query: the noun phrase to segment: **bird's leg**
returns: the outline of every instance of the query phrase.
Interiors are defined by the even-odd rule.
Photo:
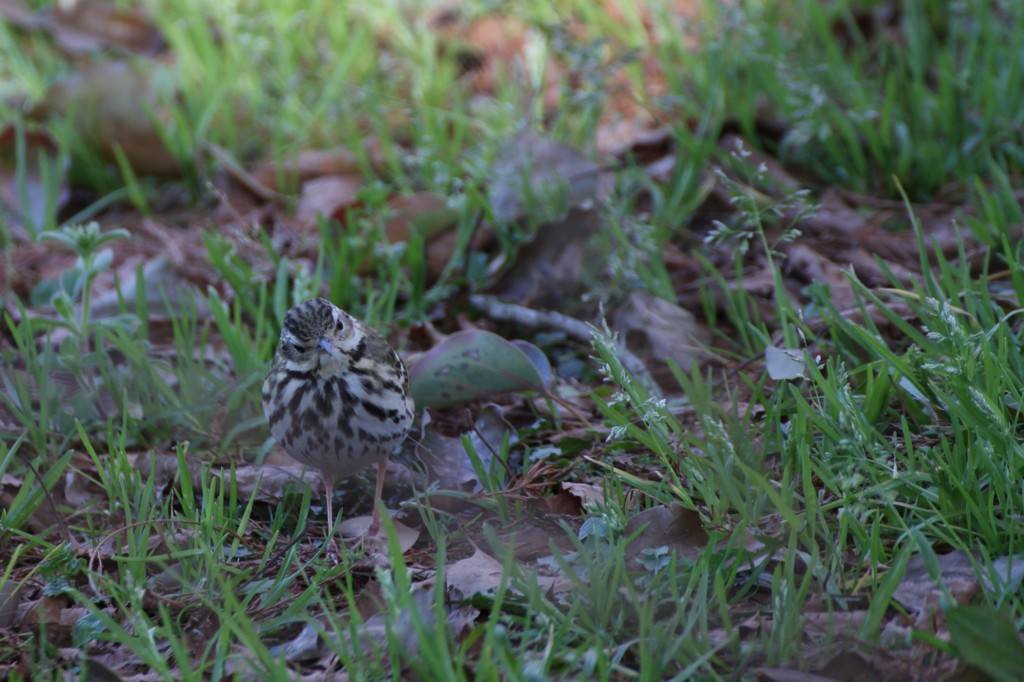
[[[328,526],[326,550],[327,555],[336,563],[339,555],[337,544],[335,538],[334,532],[335,517],[333,511],[333,491],[334,477],[326,474],[322,474],[322,479],[326,497],[326,508],[328,519]]]
[[[377,464],[377,476],[373,506],[373,510],[370,524],[366,531],[365,536],[371,538],[377,536],[380,531],[381,519],[380,511],[385,473],[386,471],[388,460],[385,459]]]

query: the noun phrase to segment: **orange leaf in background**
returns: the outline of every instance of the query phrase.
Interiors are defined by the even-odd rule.
[[[495,83],[511,65],[521,60],[529,29],[527,25],[514,17],[495,14],[469,19],[463,16],[456,10],[447,9],[435,15],[429,24],[439,33],[439,42],[445,52],[453,55],[465,74],[471,74],[471,90],[480,93],[492,93],[495,89]]]
[[[459,212],[449,207],[445,199],[431,193],[420,193],[408,196],[396,196],[388,202],[394,213],[392,218],[386,223],[385,230],[389,243],[408,241],[413,231],[424,240],[427,276],[429,281],[435,281],[443,272],[454,252],[456,245],[456,229],[460,216]]]
[[[427,240],[453,227],[458,214],[449,208],[445,199],[436,195],[424,192],[412,195],[394,197],[387,203],[393,212],[393,217],[386,223],[385,230],[390,243],[408,241],[410,234],[414,231]]]
[[[321,176],[303,183],[296,214],[299,224],[305,227],[315,227],[318,217],[343,219],[343,211],[356,203],[358,194],[363,185],[361,176],[353,174]]]

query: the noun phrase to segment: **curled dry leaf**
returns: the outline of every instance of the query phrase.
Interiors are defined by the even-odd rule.
[[[448,202],[442,197],[432,193],[422,192],[417,194],[392,197],[388,202],[388,207],[392,212],[392,216],[385,225],[385,231],[390,243],[406,242],[414,232],[425,241],[429,241],[441,234],[453,229],[458,223],[459,213],[448,206]]]
[[[89,477],[74,468],[69,468],[65,475],[64,484],[64,499],[69,506],[75,509],[83,509],[90,503],[103,498],[104,491]]]
[[[618,120],[599,127],[596,132],[596,147],[604,155],[616,158],[623,162],[632,162],[640,166],[645,166],[669,157],[674,159],[674,143],[673,132],[669,127],[655,125],[648,116],[638,116]]]
[[[837,678],[826,676],[816,674],[802,670],[786,668],[762,667],[752,670],[759,682],[838,682]]]
[[[828,187],[818,196],[819,208],[814,213],[801,223],[801,232],[809,237],[817,237],[824,240],[834,241],[839,240],[860,242],[874,230],[868,217],[849,205],[838,190]]]
[[[242,187],[263,201],[273,201],[280,198],[279,194],[273,189],[263,184],[253,174],[249,173],[230,151],[214,143],[206,143],[205,149],[220,165],[225,174],[229,176]]]
[[[307,624],[293,639],[270,648],[271,655],[293,663],[318,660],[321,667],[326,669],[337,664],[337,650],[360,650],[369,655],[379,651],[390,641],[406,658],[418,656],[423,629],[433,630],[437,623],[432,579],[414,583],[410,601],[397,613],[388,614],[374,613],[360,622],[338,630],[325,624],[317,625]],[[475,610],[460,608],[447,611],[445,620],[452,634],[457,637],[465,631],[478,614]],[[359,597],[364,598],[369,590],[364,590]],[[374,597],[379,604],[379,597]]]
[[[562,488],[570,494],[580,500],[581,505],[584,509],[593,508],[599,508],[604,506],[604,495],[602,487],[594,484],[575,482],[562,482]]]
[[[82,620],[92,613],[86,607],[69,606],[66,598],[62,596],[48,596],[41,598],[33,604],[24,604],[23,625],[33,628],[45,628],[48,632],[49,637],[60,641],[70,637],[72,629]]]
[[[525,22],[509,14],[462,12],[457,9],[460,3],[444,3],[443,7],[434,12],[429,21],[430,28],[436,32],[439,47],[446,54],[452,55],[460,70],[460,76],[468,82],[471,92],[493,94],[498,82],[504,82],[510,68],[520,67],[524,59],[524,52],[530,33],[537,31]],[[549,83],[555,80],[558,66],[552,63],[547,65],[546,73]]]
[[[477,594],[485,594],[500,587],[505,575],[504,566],[478,548],[472,556],[457,561],[449,565],[445,571],[446,587],[450,590],[456,590],[462,598],[469,598]]]
[[[308,661],[320,658],[323,647],[320,641],[320,631],[328,632],[327,629],[306,623],[297,635],[287,641],[270,648],[269,653],[273,656],[291,663]]]
[[[802,614],[805,619],[806,625],[809,631],[834,636],[843,636],[856,637],[861,629],[867,617],[867,610],[858,609],[846,612],[836,611],[806,611]]]
[[[562,513],[543,508],[549,506],[544,503],[552,498],[535,498],[532,502],[536,505],[530,518],[525,518],[518,522],[514,528],[497,536],[497,544],[491,544],[497,554],[507,550],[519,561],[537,561],[544,564],[554,551],[565,554],[575,551],[572,535],[564,531],[563,524],[568,516],[578,516],[578,505],[572,504],[572,509]],[[567,493],[563,493],[565,497],[569,497]]]
[[[128,7],[95,0],[78,0],[74,2],[58,3],[47,17],[55,39],[64,51],[70,53],[88,53],[113,46],[117,46],[142,54],[157,54],[167,46],[163,37],[155,25],[149,11],[144,6],[138,5]]]
[[[423,581],[413,585],[411,603],[396,614],[389,618],[382,614],[376,614],[366,620],[361,630],[356,633],[364,649],[370,650],[378,649],[383,641],[393,642],[406,657],[416,657],[419,653],[423,630],[432,631],[437,627],[437,613],[434,607],[433,581]]]
[[[1016,593],[1024,582],[1024,554],[1018,554],[998,557],[992,561],[992,571],[983,573],[980,578],[983,587],[988,593],[1007,594]]]
[[[357,517],[345,518],[338,524],[338,529],[345,538],[356,538],[365,534],[372,520],[372,515],[362,515]],[[409,527],[396,519],[390,519],[389,523],[393,526],[396,534],[401,552],[405,553],[414,546],[420,535],[420,530]]]

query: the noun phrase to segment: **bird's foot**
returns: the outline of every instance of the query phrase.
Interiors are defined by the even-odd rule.
[[[338,544],[333,536],[328,540],[326,541],[326,545],[324,549],[324,554],[330,563],[337,566],[340,562],[340,554]]]

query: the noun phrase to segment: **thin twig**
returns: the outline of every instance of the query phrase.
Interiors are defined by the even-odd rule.
[[[514,304],[504,302],[491,295],[476,294],[470,297],[470,303],[490,318],[497,321],[514,323],[533,328],[544,327],[562,331],[570,337],[585,343],[591,343],[595,328],[590,324],[554,311],[537,310]],[[645,364],[620,341],[617,345],[617,352],[623,367],[648,388],[654,390],[656,385]]]

